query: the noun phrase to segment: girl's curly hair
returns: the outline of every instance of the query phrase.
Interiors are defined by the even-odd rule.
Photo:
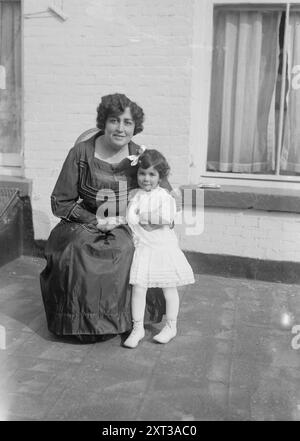
[[[144,169],[146,169],[153,166],[153,167],[158,171],[160,179],[167,177],[170,171],[170,167],[165,157],[158,151],[154,149],[147,149],[140,155],[138,163],[138,167],[140,167]]]
[[[101,101],[97,108],[97,127],[101,130],[105,130],[106,121],[109,116],[118,116],[122,114],[128,106],[130,108],[131,114],[135,124],[134,135],[135,135],[143,131],[144,114],[143,109],[134,102],[130,100],[127,96],[123,94],[116,93],[101,97]]]

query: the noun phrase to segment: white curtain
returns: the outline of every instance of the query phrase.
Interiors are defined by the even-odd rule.
[[[20,28],[21,24],[20,11],[20,2],[16,1],[6,1],[0,0],[0,53],[1,79],[2,77],[0,92],[0,153],[19,153],[21,149],[21,41]]]
[[[276,137],[275,116],[275,95],[278,64],[279,45],[278,40],[280,17],[279,12],[266,12],[230,11],[218,10],[214,19],[214,44],[211,93],[210,121],[207,166],[208,170],[230,172],[241,172],[245,173],[266,172],[274,170],[275,164]]]
[[[300,12],[292,12],[290,14],[290,20],[288,36],[288,70],[289,86],[287,96],[287,110],[285,116],[284,127],[283,146],[281,156],[281,170],[292,173],[300,173]]]

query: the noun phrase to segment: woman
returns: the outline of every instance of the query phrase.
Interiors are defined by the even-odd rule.
[[[140,154],[140,147],[132,142],[132,137],[143,130],[144,113],[142,109],[123,94],[111,94],[103,97],[97,109],[97,127],[101,130],[89,139],[78,143],[70,151],[64,163],[51,197],[51,203],[53,214],[61,218],[61,222],[52,230],[45,249],[47,264],[40,276],[42,294],[49,330],[57,335],[75,335],[82,341],[95,341],[98,336],[123,333],[130,330],[132,326],[130,304],[131,288],[129,284],[129,272],[134,250],[130,228],[125,224],[116,223],[103,227],[103,222],[97,222],[107,216],[125,216],[128,192],[137,187],[136,176],[136,166],[130,156]],[[148,290],[146,319],[157,322],[161,321],[165,306],[163,294],[157,295],[157,289]],[[166,181],[161,185],[171,190],[170,184]]]

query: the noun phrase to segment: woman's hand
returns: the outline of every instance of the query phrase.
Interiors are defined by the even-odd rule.
[[[105,233],[111,231],[117,227],[126,223],[126,220],[124,216],[117,216],[115,217],[111,217],[103,219],[98,219],[97,229]]]
[[[141,226],[147,231],[151,231],[159,229],[163,227],[165,225],[161,224],[150,224],[140,223]]]
[[[106,233],[113,230],[114,229],[120,225],[112,224],[108,224],[104,225],[98,224],[97,225],[98,230],[104,233]]]
[[[170,224],[165,222],[161,217],[158,219],[158,223],[153,224],[153,223],[149,222],[151,221],[151,217],[155,217],[153,213],[149,212],[140,212],[139,215],[139,224],[147,231],[151,231],[159,229],[165,226]]]

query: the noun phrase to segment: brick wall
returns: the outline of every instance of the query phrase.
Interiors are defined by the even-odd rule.
[[[47,239],[51,228],[59,221],[52,216],[50,209],[50,195],[63,161],[79,134],[95,125],[96,108],[102,95],[118,91],[125,93],[144,108],[146,116],[145,131],[134,139],[150,147],[156,147],[166,154],[172,166],[171,182],[175,185],[187,184],[190,176],[190,144],[198,145],[202,138],[191,139],[191,126],[198,123],[190,116],[195,77],[192,62],[192,54],[197,48],[193,42],[193,25],[195,33],[195,23],[192,6],[196,5],[202,25],[209,0],[198,3],[193,0],[57,0],[55,2],[70,17],[65,21],[46,11],[50,2],[46,0],[24,0],[24,141],[25,177],[33,179],[33,191],[32,198],[35,239]],[[275,260],[300,261],[300,254],[296,239],[300,238],[299,215],[289,214],[210,209],[205,211],[205,228],[203,234],[197,238],[185,235],[181,226],[177,227],[183,249],[207,253],[226,254]],[[203,56],[207,56],[208,52],[203,34]],[[207,125],[207,115],[198,124]],[[208,94],[206,82],[200,90]],[[205,65],[205,58],[201,58],[199,65]]]
[[[204,213],[204,229],[202,233],[198,235],[190,235],[186,234],[186,225],[182,224],[176,226],[177,233],[180,241],[181,247],[186,250],[212,254],[220,254],[263,259],[268,260],[300,262],[300,214],[291,213],[269,212],[254,210],[223,209],[207,208]],[[196,215],[190,213],[191,218]]]
[[[51,228],[56,222],[50,211],[49,197],[65,156],[80,133],[95,125],[96,107],[102,95],[117,91],[125,93],[143,107],[146,115],[145,131],[134,139],[150,147],[157,147],[168,156],[172,169],[171,182],[176,183],[186,183],[188,172],[187,152],[189,143],[190,79],[190,52],[192,37],[192,0],[57,0],[56,4],[69,16],[68,20],[62,21],[46,11],[50,2],[46,0],[24,0],[24,136],[25,174],[27,178],[34,178],[32,201],[34,213],[35,236],[38,240],[47,237]]]

